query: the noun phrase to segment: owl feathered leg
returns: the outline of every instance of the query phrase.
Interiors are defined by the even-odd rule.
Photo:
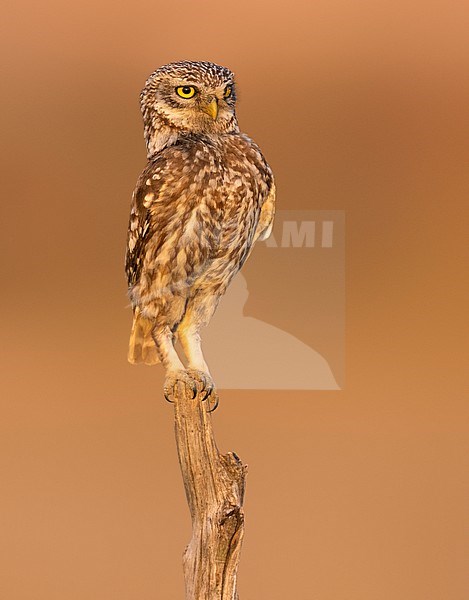
[[[219,296],[211,293],[199,291],[199,293],[189,301],[184,316],[177,329],[177,333],[183,350],[188,362],[188,372],[199,381],[199,387],[201,391],[205,391],[205,399],[211,394],[214,388],[214,384],[207,364],[202,351],[200,332],[201,327],[207,325],[215,310],[219,300]]]
[[[174,347],[174,340],[175,336],[169,327],[166,325],[162,327],[154,326],[152,333],[155,345],[161,362],[166,370],[166,376],[164,386],[164,394],[167,401],[173,402],[175,387],[178,382],[183,382],[192,392],[194,398],[197,393],[197,381],[185,368],[178,355]]]
[[[200,337],[197,332],[193,335],[185,331],[180,337],[181,344],[189,361],[187,372],[192,379],[196,382],[198,391],[203,394],[202,400],[206,400],[212,393],[215,386],[202,353],[200,345]]]
[[[168,326],[158,327],[160,326],[153,326],[152,335],[159,358],[166,370],[170,372],[184,370],[184,366],[179,357],[174,347],[174,335]]]
[[[178,335],[180,342],[188,361],[188,367],[192,369],[201,371],[209,374],[209,368],[206,362],[202,351],[200,334],[197,326],[193,323],[189,323],[184,326],[180,326],[178,329]]]

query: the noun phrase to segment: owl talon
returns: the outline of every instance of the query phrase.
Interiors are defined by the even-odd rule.
[[[167,389],[165,387],[164,390],[163,394],[166,401],[170,403],[174,403],[174,401],[169,398],[169,393]]]
[[[210,376],[206,373],[200,370],[194,369],[188,369],[188,373],[193,379],[196,383],[197,387],[197,392],[201,394],[205,392],[202,398],[202,401],[205,401],[211,394],[214,388],[214,383]]]
[[[193,377],[191,377],[189,373],[183,370],[178,370],[167,375],[164,385],[163,393],[166,400],[167,401],[174,404],[175,388],[178,382],[182,382],[188,389],[192,391],[192,399],[196,398],[197,392],[197,384]]]
[[[214,391],[214,393],[210,395],[209,406],[210,404],[210,400],[214,399],[214,404],[212,408],[208,408],[206,412],[210,413],[214,412],[217,408],[219,404],[219,397],[216,391]],[[208,395],[207,398],[209,397]]]
[[[202,401],[206,401],[211,395],[214,390],[214,386],[212,381],[205,389],[205,393],[202,399]]]

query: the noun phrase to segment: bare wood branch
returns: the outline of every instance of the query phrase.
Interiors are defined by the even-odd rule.
[[[192,520],[192,538],[184,553],[183,562],[186,590],[186,600],[237,600],[236,577],[244,529],[243,501],[247,468],[233,452],[222,456],[218,451],[213,434],[210,415],[207,411],[208,407],[199,394],[194,398],[184,384],[178,383],[175,401],[175,432],[180,465]]]

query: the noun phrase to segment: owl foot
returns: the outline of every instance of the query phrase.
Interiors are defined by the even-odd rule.
[[[174,403],[175,393],[177,384],[181,382],[185,385],[187,390],[191,393],[194,399],[198,393],[202,395],[202,401],[208,400],[208,405],[207,412],[212,412],[218,407],[219,401],[218,395],[215,389],[214,383],[209,374],[202,371],[193,369],[179,370],[171,372],[167,374],[164,385],[164,397],[169,403]]]
[[[212,379],[209,374],[203,371],[191,368],[186,371],[190,376],[196,383],[197,387],[197,392],[202,395],[202,401],[207,400],[212,393],[214,389],[214,383]]]
[[[192,394],[192,398],[195,398],[198,390],[196,381],[186,370],[179,370],[173,371],[167,374],[164,384],[164,396],[167,401],[174,404],[175,390],[177,385],[180,381],[185,385],[187,390]]]
[[[207,401],[207,412],[213,412],[219,406],[219,398],[213,381],[210,375],[203,371],[195,369],[188,369],[188,372],[197,383],[197,389],[198,393],[202,394],[202,401]]]

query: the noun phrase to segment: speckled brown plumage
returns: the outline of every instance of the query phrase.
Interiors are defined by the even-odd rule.
[[[129,294],[135,312],[129,348],[129,361],[151,364],[161,361],[168,371],[167,392],[176,378],[185,378],[187,383],[201,382],[210,393],[212,382],[200,348],[200,328],[208,323],[223,293],[248,256],[255,241],[269,236],[274,213],[275,191],[272,173],[260,150],[249,137],[239,132],[235,111],[234,75],[227,69],[214,64],[183,61],[161,67],[149,78],[141,95],[141,102],[149,161],[138,181],[132,200],[126,260]],[[179,336],[188,364],[186,369],[174,349],[175,336]],[[193,94],[189,99],[179,97],[177,89],[183,86]]]

